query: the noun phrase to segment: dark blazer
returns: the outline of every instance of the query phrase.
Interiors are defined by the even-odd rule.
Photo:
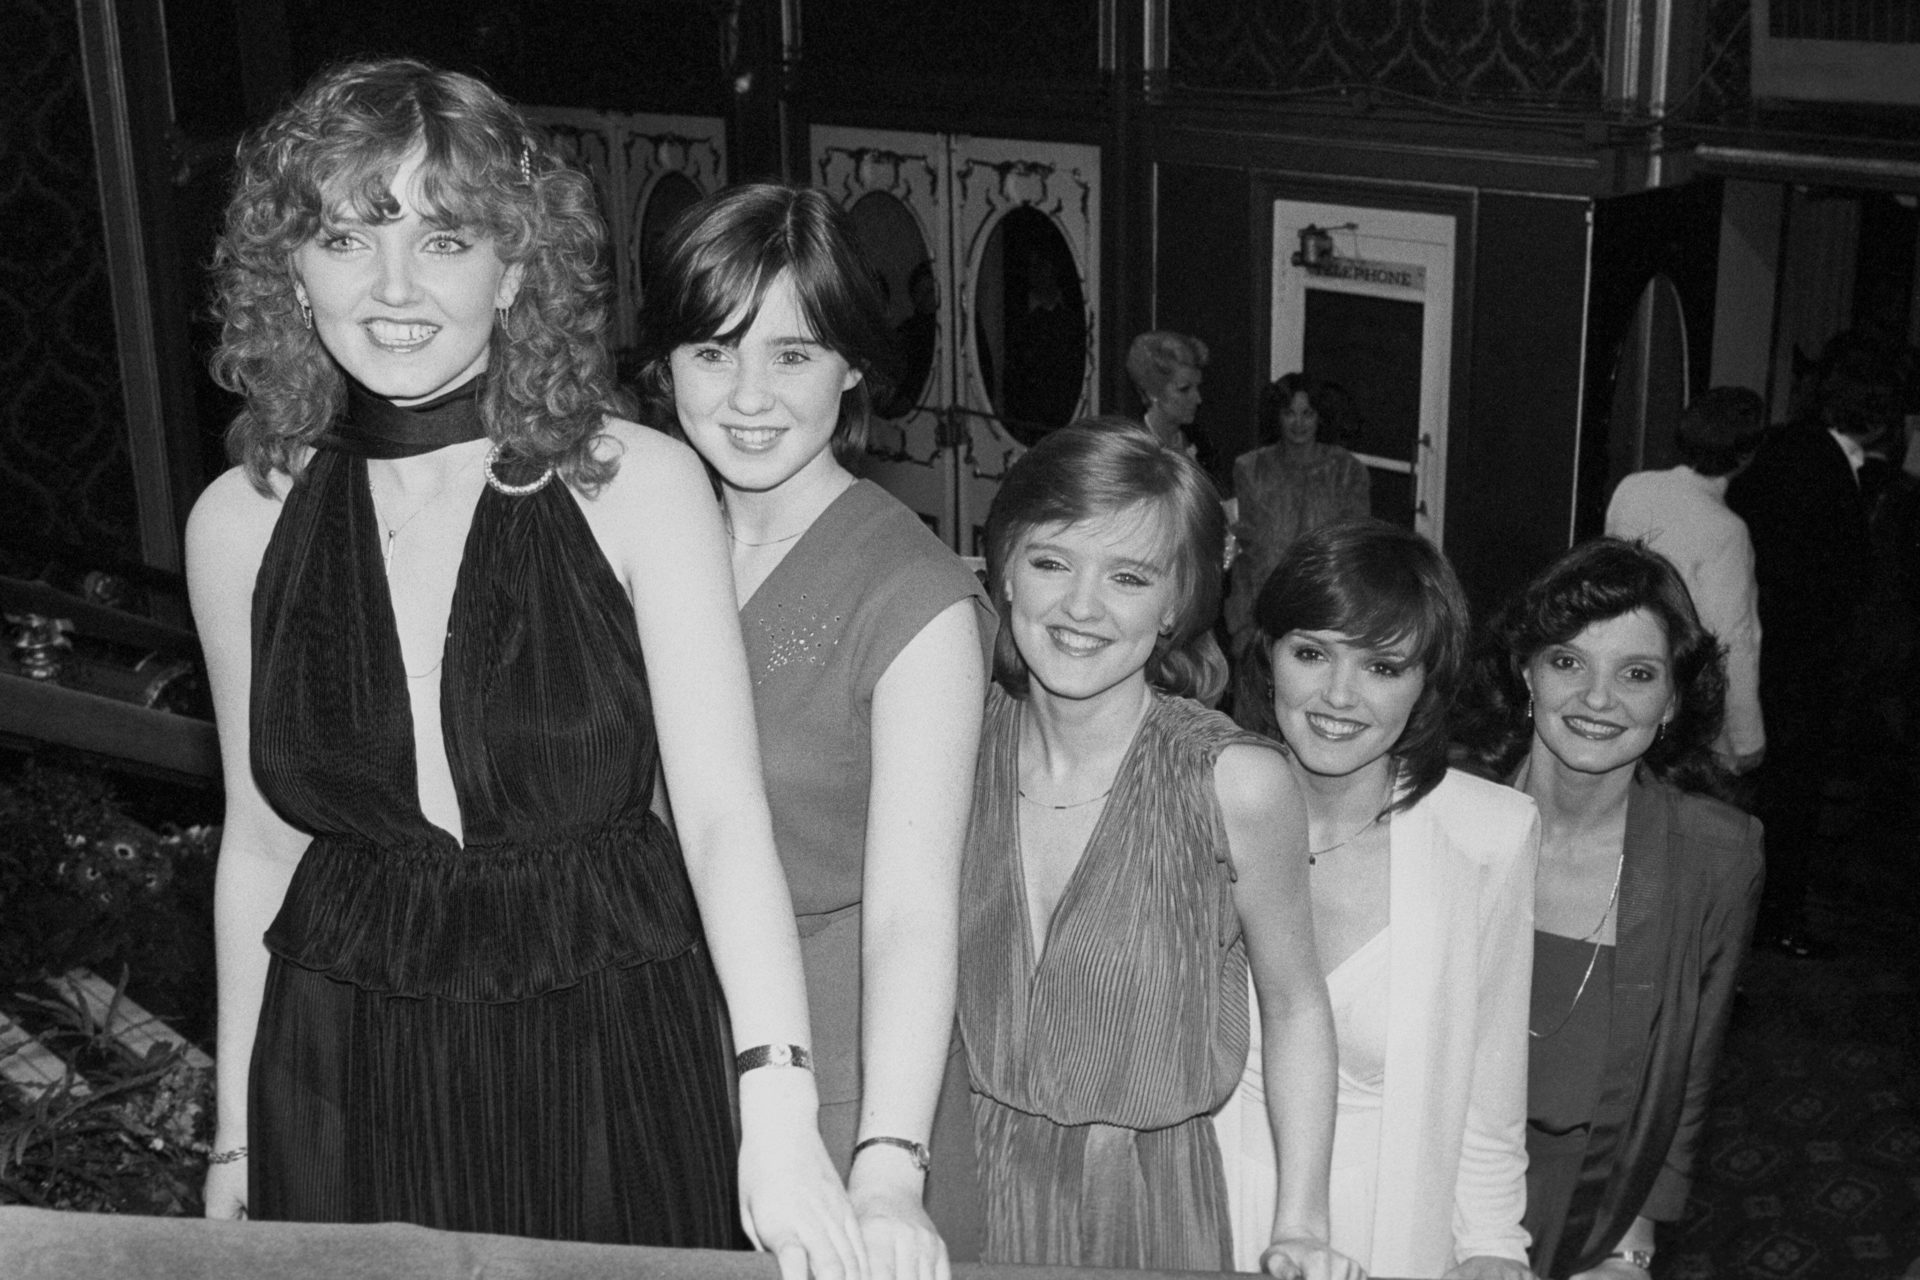
[[[1842,447],[1825,428],[1810,424],[1799,424],[1772,431],[1749,467],[1731,481],[1727,499],[1729,507],[1746,521],[1753,542],[1762,634],[1762,662],[1765,667],[1769,652],[1794,651],[1796,660],[1805,644],[1830,645],[1837,627],[1844,635],[1863,600],[1871,572],[1866,503]]]
[[[1608,1050],[1581,1170],[1565,1219],[1541,1225],[1531,1257],[1542,1276],[1562,1277],[1593,1267],[1611,1253],[1636,1216],[1677,1221],[1685,1208],[1694,1157],[1704,1129],[1716,1059],[1729,1020],[1738,972],[1751,936],[1763,877],[1760,822],[1729,805],[1660,783],[1641,771],[1630,792],[1620,890]]]

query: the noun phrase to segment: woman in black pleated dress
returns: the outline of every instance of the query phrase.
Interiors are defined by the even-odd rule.
[[[477,81],[406,60],[334,67],[245,142],[216,264],[223,333],[215,374],[247,400],[230,433],[237,466],[202,495],[188,528],[189,577],[216,700],[229,800],[215,909],[220,978],[218,1135],[206,1192],[209,1214],[317,1221],[384,1221],[555,1238],[726,1247],[746,1228],[791,1277],[858,1275],[865,1266],[845,1195],[816,1134],[806,1006],[792,915],[770,833],[722,528],[699,460],[683,446],[621,419],[603,344],[602,230],[586,183],[517,112]],[[728,1019],[739,1054],[741,1141],[734,1141],[725,1047]],[[670,793],[679,836],[660,818],[659,780]]]

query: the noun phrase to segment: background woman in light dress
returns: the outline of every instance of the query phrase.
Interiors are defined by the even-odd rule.
[[[1232,1089],[1246,1058],[1247,968],[1262,999],[1272,1105],[1265,1114],[1283,1153],[1279,1196],[1259,1231],[1273,1275],[1353,1274],[1326,1246],[1326,1175],[1333,1095],[1332,1030],[1307,907],[1303,817],[1296,788],[1278,751],[1184,696],[1204,668],[1194,651],[1217,610],[1224,522],[1214,488],[1187,455],[1139,429],[1083,424],[1052,433],[1014,464],[995,498],[988,520],[989,586],[1003,609],[963,876],[961,1018],[971,1070],[991,1262],[1219,1271],[1230,1263],[1226,1191],[1210,1116]]]
[[[1293,542],[1257,597],[1253,646],[1239,674],[1238,706],[1244,723],[1285,740],[1288,769],[1306,804],[1316,960],[1329,986],[1338,1043],[1338,1104],[1330,1189],[1331,1246],[1376,1274],[1397,1277],[1525,1277],[1526,1016],[1532,952],[1533,875],[1540,831],[1532,802],[1506,788],[1447,768],[1447,716],[1463,672],[1468,631],[1466,602],[1450,566],[1425,538],[1382,521],[1366,520],[1325,525]],[[1269,1036],[1250,1058],[1246,1081],[1219,1119],[1236,1217],[1236,1264],[1251,1270],[1270,1198],[1273,1152],[1255,1118],[1274,1085]]]
[[[727,189],[690,208],[665,237],[643,315],[643,380],[657,420],[681,431],[716,475],[746,649],[776,840],[799,918],[826,1149],[845,1175],[878,1275],[944,1273],[947,1252],[922,1202],[930,1174],[932,1211],[964,1256],[977,1250],[977,1204],[963,1070],[956,1054],[949,1070],[956,963],[957,881],[985,683],[983,640],[993,621],[976,578],[903,504],[847,469],[862,451],[871,403],[885,397],[890,338],[880,300],[843,215],[825,192],[764,182]]]

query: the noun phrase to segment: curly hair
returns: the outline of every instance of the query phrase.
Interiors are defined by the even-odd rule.
[[[1681,789],[1726,799],[1729,780],[1711,750],[1723,722],[1726,681],[1723,645],[1701,624],[1687,588],[1673,564],[1643,543],[1605,536],[1576,546],[1551,564],[1491,616],[1476,647],[1472,680],[1460,737],[1474,764],[1491,778],[1506,779],[1526,755],[1533,736],[1528,688],[1523,677],[1529,663],[1546,647],[1571,641],[1589,626],[1643,609],[1659,622],[1667,642],[1678,708],[1639,763],[1655,777]]]
[[[1225,664],[1210,629],[1220,605],[1226,522],[1218,495],[1204,471],[1183,452],[1165,447],[1145,427],[1109,418],[1077,421],[1046,435],[1009,469],[991,505],[986,526],[988,589],[993,600],[1005,601],[1006,566],[1032,531],[1138,509],[1157,521],[1180,605],[1171,628],[1158,639],[1146,669],[1149,682],[1164,691],[1212,703],[1225,684]],[[1025,697],[1030,677],[1003,612],[994,650],[995,679],[1014,697]]]
[[[589,183],[523,115],[477,79],[406,58],[341,64],[320,72],[293,102],[240,143],[232,192],[214,255],[215,312],[223,331],[211,364],[214,380],[246,401],[228,431],[229,452],[263,492],[272,470],[297,476],[307,447],[325,432],[346,403],[346,376],[300,317],[291,258],[335,216],[347,210],[369,223],[391,221],[401,212],[389,182],[409,156],[422,156],[415,198],[430,225],[484,232],[503,262],[522,269],[519,295],[504,322],[494,325],[479,405],[490,436],[517,459],[534,466],[551,465],[571,484],[590,492],[612,477],[618,460],[595,456],[595,441],[608,414],[631,414],[615,385],[603,335],[607,324],[605,234]]]
[[[1209,351],[1205,343],[1197,337],[1168,330],[1156,330],[1137,335],[1130,345],[1124,366],[1143,402],[1151,403],[1181,367],[1204,368],[1209,359]]]
[[[769,288],[784,272],[791,279],[799,307],[814,340],[843,359],[863,376],[843,393],[830,447],[842,465],[851,465],[863,452],[873,405],[886,403],[893,387],[889,371],[897,366],[896,345],[877,286],[847,216],[825,191],[782,183],[764,182],[733,186],[708,196],[681,214],[662,240],[642,308],[639,352],[642,411],[649,424],[680,433],[669,362],[676,347],[703,342],[735,343],[752,324]]]
[[[1262,587],[1253,607],[1254,633],[1239,661],[1234,712],[1242,727],[1281,740],[1274,708],[1272,650],[1283,637],[1296,630],[1340,632],[1355,646],[1379,650],[1403,645],[1424,674],[1422,690],[1397,741],[1388,749],[1401,777],[1388,813],[1409,809],[1441,782],[1447,767],[1448,717],[1465,672],[1470,630],[1469,611],[1464,592],[1450,563],[1426,537],[1381,520],[1363,517],[1322,526],[1291,543]]]

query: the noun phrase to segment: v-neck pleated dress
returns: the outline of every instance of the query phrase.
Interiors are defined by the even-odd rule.
[[[990,694],[979,759],[971,835],[963,869],[960,1016],[970,1066],[987,1227],[986,1262],[1220,1271],[1230,1265],[1229,1215],[1221,1160],[1210,1117],[1238,1082],[1248,1051],[1247,965],[1232,895],[1233,868],[1213,782],[1214,763],[1228,745],[1274,746],[1189,700],[1156,694],[1051,920],[1044,947],[1035,955],[1020,854],[1017,804],[1019,704],[996,687]]]
[[[266,937],[271,959],[253,1057],[249,1098],[250,1208],[256,1217],[308,1221],[402,1221],[440,1228],[564,1239],[720,1247],[740,1245],[721,998],[674,835],[649,809],[658,753],[633,610],[570,492],[559,482],[523,498],[482,490],[457,578],[440,680],[445,743],[466,843],[426,819],[419,805],[407,683],[362,459],[321,450],[288,496],[258,575],[253,606],[252,766],[264,794],[285,818],[313,836]]]

